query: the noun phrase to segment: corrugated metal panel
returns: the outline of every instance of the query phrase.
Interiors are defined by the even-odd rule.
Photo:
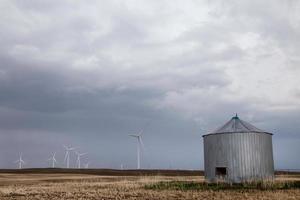
[[[204,142],[204,148],[205,176],[208,181],[213,182],[218,180],[215,173],[216,167],[227,167],[227,173],[226,180],[229,182],[238,182],[263,179],[266,178],[272,178],[274,174],[273,152],[272,147],[272,135],[263,133],[250,133],[215,134],[203,136]]]

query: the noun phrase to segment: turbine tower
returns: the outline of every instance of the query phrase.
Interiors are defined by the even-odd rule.
[[[68,147],[64,145],[62,146],[64,147],[66,151],[64,161],[65,162],[67,163],[67,168],[69,168],[70,155],[70,151],[75,150],[75,148],[70,146],[71,147]]]
[[[25,163],[22,158],[22,153],[20,153],[19,159],[14,162],[17,163],[18,163],[18,168],[21,169],[22,169],[22,164],[26,164]]]
[[[80,170],[81,166],[81,164],[80,160],[81,156],[88,154],[86,153],[82,153],[80,154],[79,152],[75,152],[77,156],[77,162],[76,160],[77,166]]]
[[[139,134],[130,134],[129,136],[133,137],[137,139],[137,169],[140,169],[140,162],[141,150],[143,146],[142,137],[142,132],[141,130]]]
[[[46,161],[52,161],[52,168],[55,168],[55,163],[57,163],[56,159],[55,158],[56,152],[54,152],[52,156],[53,157],[51,157]]]

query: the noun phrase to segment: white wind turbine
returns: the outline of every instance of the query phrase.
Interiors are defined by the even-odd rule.
[[[52,168],[56,167],[55,166],[55,162],[56,164],[57,162],[55,158],[56,152],[54,152],[52,156],[53,157],[51,157],[46,161],[52,161]]]
[[[137,145],[137,169],[140,169],[140,162],[141,150],[143,147],[144,146],[142,140],[142,131],[140,131],[139,134],[130,134],[129,136],[136,138],[138,142]]]
[[[76,160],[77,166],[80,170],[81,166],[81,164],[80,160],[81,156],[88,154],[86,153],[82,153],[80,154],[79,152],[75,152],[77,156],[77,162]]]
[[[22,169],[22,164],[26,164],[25,163],[22,158],[22,153],[20,153],[19,159],[14,162],[17,163],[18,163],[19,169]]]
[[[70,146],[71,147],[68,147],[64,145],[62,146],[64,147],[66,151],[64,161],[65,162],[67,163],[67,168],[69,168],[70,155],[70,151],[75,150],[75,148]]]
[[[84,164],[84,168],[87,168],[85,169],[89,168],[89,166],[90,162],[86,162],[88,163]]]

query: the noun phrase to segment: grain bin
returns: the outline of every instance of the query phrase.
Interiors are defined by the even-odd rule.
[[[223,181],[231,183],[236,183],[250,181],[257,181],[267,179],[272,179],[274,175],[274,167],[272,143],[272,135],[274,134],[259,129],[252,125],[242,120],[237,115],[217,130],[216,130],[203,135],[204,147],[204,155],[205,179],[209,182],[214,182]]]

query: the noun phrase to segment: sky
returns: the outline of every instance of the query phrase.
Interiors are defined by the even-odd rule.
[[[239,117],[261,129],[274,133],[273,142],[275,169],[300,169],[300,39],[300,2],[296,0],[273,1],[247,0],[240,1],[226,0],[155,1],[135,0],[120,1],[114,0],[92,0],[88,1],[66,0],[47,0],[43,1],[31,0],[1,0],[0,5],[0,168],[17,168],[16,160],[22,152],[25,167],[46,167],[51,165],[47,160],[55,151],[59,167],[65,167],[63,145],[76,147],[77,151],[89,153],[82,157],[82,163],[90,162],[90,167],[97,168],[136,168],[136,140],[127,135],[141,132],[144,145],[141,162],[142,168],[191,169],[203,169],[203,142],[202,135],[222,125],[238,112]],[[75,153],[71,152],[71,167],[75,166]]]

